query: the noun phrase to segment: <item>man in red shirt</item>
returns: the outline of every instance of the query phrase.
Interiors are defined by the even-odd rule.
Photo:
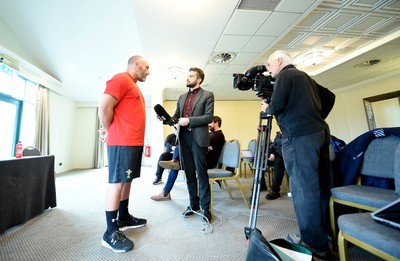
[[[103,236],[102,245],[111,249],[115,252],[126,252],[133,248],[134,243],[121,232],[127,229],[145,226],[147,222],[146,219],[136,218],[129,213],[128,207],[131,184],[133,179],[140,177],[141,162],[144,143],[145,127],[146,118],[145,109],[145,101],[141,92],[136,83],[137,81],[144,82],[149,74],[149,65],[146,59],[140,56],[133,56],[129,59],[126,72],[116,74],[112,79],[107,82],[103,97],[99,106],[99,117],[102,127],[100,131],[102,135],[102,139],[107,145],[108,150],[109,176],[109,182],[106,194],[106,213],[107,229]]]

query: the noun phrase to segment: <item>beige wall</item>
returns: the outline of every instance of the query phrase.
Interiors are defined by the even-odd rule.
[[[350,86],[332,91],[336,94],[336,100],[334,108],[326,120],[330,127],[331,133],[337,137],[342,139],[348,143],[355,138],[369,130],[363,102],[364,98],[399,90],[400,72],[399,73],[390,75],[384,75],[358,83],[357,85]],[[214,114],[222,118],[222,129],[225,135],[226,139],[238,139],[241,143],[242,148],[246,148],[249,140],[257,138],[257,128],[259,120],[260,105],[260,101],[215,101]],[[172,115],[176,107],[176,101],[165,101],[163,107]],[[271,134],[271,138],[274,139],[276,131],[280,129],[273,119],[273,125]],[[171,131],[171,127],[164,126],[164,139]],[[388,117],[394,119],[399,116],[399,112],[391,111],[392,116]],[[394,125],[390,127],[397,127],[398,119],[393,121]]]
[[[252,139],[256,139],[258,133],[257,128],[259,123],[260,101],[215,101],[214,108],[214,115],[221,117],[222,121],[222,129],[227,140],[234,139],[238,139],[241,144],[242,148],[247,148],[248,142]],[[176,101],[165,101],[163,106],[171,116],[176,108]],[[272,121],[273,126],[271,134],[271,138],[273,139],[277,130],[279,129],[276,124],[275,120]],[[164,126],[164,139],[171,131],[171,127]],[[266,125],[266,120],[263,120],[261,124]]]

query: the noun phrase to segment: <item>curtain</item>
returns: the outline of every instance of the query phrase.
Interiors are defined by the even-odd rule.
[[[98,130],[100,130],[101,126],[100,121],[98,115],[98,109],[97,107],[96,114],[96,122],[95,145],[94,162],[95,168],[100,168],[104,167],[104,144],[101,140],[100,134],[99,134]]]
[[[49,90],[45,87],[40,84],[37,90],[36,101],[36,122],[35,145],[40,151],[42,155],[49,155],[49,126],[50,122],[49,111]]]

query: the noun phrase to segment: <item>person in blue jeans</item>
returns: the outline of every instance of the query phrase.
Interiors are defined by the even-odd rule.
[[[160,161],[159,164],[162,167],[166,169],[170,169],[170,170],[167,181],[161,193],[151,196],[151,200],[152,199],[156,201],[171,200],[171,196],[170,192],[178,176],[180,168],[179,157],[179,145],[174,148],[173,152],[173,156],[171,161]]]
[[[210,169],[216,167],[220,155],[225,142],[225,137],[221,129],[222,120],[219,116],[214,116],[212,122],[208,124],[209,130],[210,145],[208,148],[208,152],[206,156],[207,165],[207,169]],[[181,166],[179,158],[179,145],[177,145],[173,152],[173,156],[172,160],[164,161],[160,161],[159,164],[162,168],[170,170],[167,182],[164,187],[161,193],[152,196],[151,199],[156,201],[171,200],[170,192],[177,178]]]
[[[174,132],[174,133],[169,134],[166,138],[164,143],[165,151],[160,156],[158,162],[170,160],[173,158],[173,149],[177,144],[177,139],[175,131]],[[164,170],[164,168],[158,164],[157,163],[156,179],[153,181],[153,185],[157,185],[162,183],[162,177]]]

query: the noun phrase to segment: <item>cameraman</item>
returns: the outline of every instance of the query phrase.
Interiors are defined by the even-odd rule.
[[[262,110],[275,116],[282,132],[282,150],[286,168],[289,176],[294,207],[298,222],[300,235],[288,235],[288,240],[302,245],[312,251],[314,256],[324,259],[330,257],[330,251],[328,241],[329,222],[328,207],[330,192],[331,174],[330,170],[329,151],[330,134],[328,125],[321,116],[321,108],[320,87],[310,76],[294,67],[291,57],[285,51],[275,51],[267,60],[267,69],[275,81],[274,91],[269,104],[262,102]]]

